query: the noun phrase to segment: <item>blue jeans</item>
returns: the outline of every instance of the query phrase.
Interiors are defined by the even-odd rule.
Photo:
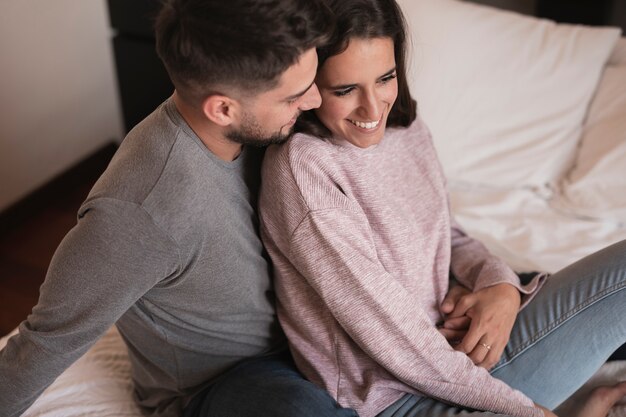
[[[551,276],[533,300],[519,313],[508,344],[499,363],[492,369],[491,374],[524,393],[537,403],[551,409],[555,408],[589,379],[616,349],[626,342],[626,241],[622,241],[585,258]],[[492,413],[468,410],[444,404],[436,400],[407,394],[376,417],[398,417],[497,416]]]
[[[341,408],[326,391],[307,381],[297,370],[288,352],[244,361],[218,378],[212,385],[194,397],[184,411],[183,417],[358,417],[354,410]]]

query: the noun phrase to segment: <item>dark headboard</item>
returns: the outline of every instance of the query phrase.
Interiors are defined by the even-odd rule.
[[[159,0],[108,0],[109,12],[111,25],[115,32],[113,43],[118,82],[126,131],[128,131],[149,114],[162,102],[171,95],[174,89],[164,68],[155,51],[155,41],[153,31],[153,21],[160,5]]]

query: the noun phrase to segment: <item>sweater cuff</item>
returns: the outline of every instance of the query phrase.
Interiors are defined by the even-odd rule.
[[[473,291],[475,292],[488,287],[503,283],[507,283],[513,285],[520,293],[521,297],[520,310],[524,308],[534,297],[543,285],[546,279],[550,275],[547,273],[538,273],[528,282],[523,284],[517,274],[501,260],[498,260],[488,268],[483,268],[480,272],[475,283]]]

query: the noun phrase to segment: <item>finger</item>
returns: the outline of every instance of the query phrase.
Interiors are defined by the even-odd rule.
[[[492,347],[491,348],[483,360],[477,365],[489,370],[490,370],[497,364],[500,359],[503,349],[504,348],[499,348],[497,344],[493,344],[488,346]]]
[[[479,340],[484,336],[485,332],[481,329],[480,324],[478,319],[476,320],[471,320],[469,328],[462,342],[462,348],[465,353],[469,353],[472,352]]]
[[[456,305],[459,300],[467,291],[463,286],[458,285],[453,287],[449,290],[442,303],[441,308],[442,313],[447,314],[453,311]]]
[[[491,346],[484,342],[479,342],[474,348],[468,355],[475,365],[480,366],[484,363],[490,352]]]
[[[457,330],[441,328],[440,330],[439,328],[440,333],[446,338],[451,345],[458,345],[466,334],[466,331],[462,330]]]
[[[476,347],[470,352],[466,355],[474,362],[474,365],[479,366],[485,359],[486,358],[489,351],[482,346],[480,345],[476,345]]]
[[[464,316],[460,317],[457,317],[445,320],[442,326],[447,329],[464,330],[470,329],[469,328],[471,320],[468,316]]]
[[[466,294],[461,297],[457,302],[454,309],[448,316],[448,318],[452,318],[459,317],[466,315],[469,310],[473,307],[476,301],[476,297],[472,293]]]

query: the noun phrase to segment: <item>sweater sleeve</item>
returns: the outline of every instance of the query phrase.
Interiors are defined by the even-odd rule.
[[[491,254],[481,242],[467,235],[463,228],[456,222],[449,206],[451,237],[451,257],[450,264],[451,272],[460,283],[473,291],[477,291],[487,287],[502,283],[511,284],[519,290],[522,296],[522,307],[528,304],[543,282],[546,275],[542,273],[525,285],[521,285],[519,278],[513,270],[501,259]],[[429,161],[439,177],[444,187],[447,187],[447,181],[432,140],[432,136],[427,126],[418,120],[410,127],[417,130],[416,136],[420,134],[418,128],[426,132],[421,137],[425,146],[421,153],[428,155]]]
[[[489,374],[485,369],[475,366],[466,355],[454,351],[431,323],[425,311],[408,291],[384,269],[378,260],[371,232],[366,217],[357,209],[343,208],[310,211],[291,236],[288,255],[297,270],[322,299],[333,316],[362,350],[400,380],[426,395],[452,404],[514,416],[543,416],[542,412],[534,407],[530,399]]]
[[[66,236],[53,256],[37,304],[26,320],[19,325],[19,333],[10,339],[0,354],[0,414],[9,417],[16,417],[22,414],[63,371],[84,354],[111,325],[145,293],[157,283],[178,269],[178,252],[174,244],[153,222],[149,215],[138,205],[110,200],[86,208],[80,215],[78,223]]]
[[[456,279],[463,285],[475,291],[498,284],[505,283],[512,285],[519,290],[522,296],[521,303],[522,308],[529,302],[541,286],[545,278],[545,274],[539,274],[527,284],[522,285],[518,276],[503,260],[491,254],[481,242],[467,235],[460,225],[451,216],[451,270]]]

